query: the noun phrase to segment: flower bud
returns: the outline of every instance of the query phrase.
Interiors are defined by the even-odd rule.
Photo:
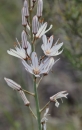
[[[37,33],[38,29],[38,17],[36,15],[33,17],[32,24],[32,31],[35,35]]]
[[[12,89],[20,91],[21,90],[21,86],[12,80],[7,78],[4,78],[4,79],[9,87],[13,88]]]
[[[28,17],[29,15],[28,4],[27,0],[25,0],[24,3],[24,13],[25,17]]]
[[[25,26],[27,25],[27,20],[25,16],[26,12],[25,14],[25,7],[23,7],[22,10],[22,25]]]
[[[27,36],[25,31],[23,30],[21,34],[22,44],[22,48],[27,49]]]
[[[22,90],[20,90],[19,93],[21,97],[24,102],[25,105],[28,106],[29,106],[30,103],[27,99],[27,98]]]
[[[42,16],[43,6],[43,0],[38,0],[37,9],[37,16],[40,17]]]

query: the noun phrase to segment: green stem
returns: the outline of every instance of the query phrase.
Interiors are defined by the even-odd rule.
[[[34,90],[35,96],[36,108],[37,114],[38,126],[39,130],[41,130],[41,121],[40,117],[39,104],[38,96],[36,84],[36,78],[37,77],[33,76],[33,80]],[[32,49],[32,53],[34,50],[34,45],[33,40],[32,27],[32,13],[31,0],[29,0],[29,15],[30,13],[29,17],[30,23],[30,28],[31,38],[31,42],[32,44],[31,43]]]
[[[40,114],[44,109],[45,111],[46,107],[48,107],[50,103],[50,100],[40,111]]]
[[[38,124],[39,130],[41,130],[41,121],[40,117],[39,104],[38,96],[36,84],[36,77],[34,75],[33,77],[34,81],[33,79],[34,85],[34,89],[35,95],[36,107],[37,112]]]

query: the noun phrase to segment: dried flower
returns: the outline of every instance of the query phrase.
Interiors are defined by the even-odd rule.
[[[26,14],[25,7],[23,7],[21,13],[22,11],[22,25],[25,26],[27,25],[27,20],[25,16]]]
[[[47,22],[43,23],[45,24],[42,24],[38,31],[36,35],[36,38],[41,38],[41,36],[42,36],[49,31],[52,27],[52,25],[50,25],[49,29],[46,30],[47,26]]]
[[[29,65],[23,60],[22,62],[25,67],[26,70],[30,73],[34,75],[36,76],[34,77],[40,77],[40,74],[49,74],[47,73],[51,70],[52,66],[59,60],[55,61],[54,60],[51,56],[51,58],[48,58],[40,63],[39,64],[38,58],[36,52],[33,52],[31,56],[32,63],[33,64]]]
[[[57,42],[55,43],[55,45],[52,46],[52,43],[53,43],[53,36],[51,36],[48,40],[47,39],[46,35],[43,35],[42,40],[43,40],[43,43],[41,47],[45,55],[47,55],[47,56],[56,56],[62,53],[63,50],[59,51],[60,48],[62,47],[63,43],[57,44],[58,43],[58,39]],[[59,51],[59,52],[58,52]]]
[[[31,46],[29,42],[27,40],[27,45],[28,47],[26,51],[25,52],[25,48],[24,50],[20,45],[20,44],[17,39],[16,39],[19,46],[18,48],[16,45],[15,49],[17,50],[11,49],[9,50],[11,51],[7,50],[7,53],[18,58],[23,59],[25,59],[29,56],[27,55],[30,55],[31,51]]]
[[[48,115],[49,109],[50,108],[47,108],[45,113],[44,114],[42,120],[41,118],[41,122],[43,130],[46,130],[46,122],[48,121],[47,117],[49,114]]]
[[[37,16],[40,17],[42,16],[43,6],[43,0],[38,0],[37,9]]]
[[[36,15],[33,17],[32,24],[32,31],[35,35],[37,33],[38,29],[38,17]]]
[[[9,87],[13,88],[12,89],[20,91],[21,90],[21,86],[12,80],[7,78],[4,78],[4,79]]]
[[[24,103],[27,107],[30,103],[27,99],[27,98],[22,90],[20,90],[19,93],[21,97],[24,102]]]
[[[56,100],[63,97],[66,98],[67,98],[68,93],[65,92],[67,91],[62,91],[60,92],[59,92],[51,97],[50,96],[50,101],[54,101],[55,102],[55,106],[58,107],[59,106],[59,102]]]

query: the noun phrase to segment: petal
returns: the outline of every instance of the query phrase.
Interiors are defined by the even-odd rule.
[[[45,29],[46,31],[47,26],[47,22],[45,22],[39,29],[37,35],[36,33],[36,37],[40,37],[39,38],[43,35],[41,34],[44,34]]]
[[[48,40],[48,48],[50,49],[53,43],[53,34]]]
[[[46,49],[47,43],[47,39],[46,35],[42,35],[44,36],[42,37],[44,49]]]
[[[54,25],[50,25],[49,29],[46,30],[42,35],[48,32],[53,26]]]
[[[29,42],[27,40],[27,46],[28,46],[27,50],[27,54],[30,55],[32,50],[31,51],[31,46]]]
[[[25,60],[22,60],[23,65],[24,65],[26,70],[31,73],[33,74],[33,70],[32,69],[27,63]]]
[[[32,64],[34,68],[38,68],[38,60],[36,52],[33,52],[31,56],[32,62]]]
[[[63,42],[57,45],[55,45],[51,48],[51,52],[56,51],[57,51],[62,47],[63,43]]]
[[[22,57],[19,57],[21,56],[17,54],[15,50],[11,49],[10,52],[8,49],[7,52],[8,54],[22,59]]]

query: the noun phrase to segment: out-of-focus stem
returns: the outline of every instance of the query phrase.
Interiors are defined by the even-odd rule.
[[[40,114],[45,108],[46,110],[46,107],[48,107],[50,103],[50,101],[40,110]]]
[[[35,96],[35,94],[23,89],[24,92],[29,94],[30,95]]]
[[[37,119],[36,115],[35,115],[30,106],[29,105],[29,109],[32,115]]]

